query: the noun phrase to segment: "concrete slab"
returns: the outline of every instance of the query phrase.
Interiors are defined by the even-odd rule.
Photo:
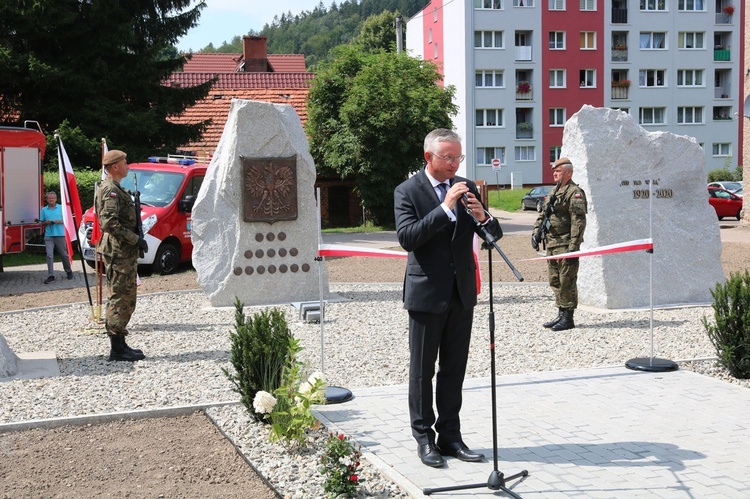
[[[60,376],[60,372],[55,353],[52,351],[42,351],[30,353],[17,353],[18,360],[17,364],[18,368],[18,373],[12,376],[6,377],[0,377],[0,382],[10,381],[20,379],[28,379],[48,377]]]

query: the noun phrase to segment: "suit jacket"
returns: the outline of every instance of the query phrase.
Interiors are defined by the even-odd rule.
[[[396,187],[394,201],[397,236],[402,247],[409,252],[403,292],[404,308],[411,311],[440,313],[448,309],[455,284],[465,309],[476,306],[476,266],[473,256],[473,236],[475,232],[481,235],[481,230],[463,208],[461,201],[456,204],[456,223],[452,222],[441,206],[434,189],[423,169]],[[503,235],[498,221],[494,219],[484,226],[498,239]],[[455,177],[454,181],[461,182],[465,181],[474,195],[479,197],[476,186],[473,182],[461,177]]]

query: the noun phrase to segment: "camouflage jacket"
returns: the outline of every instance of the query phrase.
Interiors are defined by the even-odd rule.
[[[137,243],[140,236],[135,232],[136,224],[136,217],[135,204],[130,192],[122,187],[112,177],[107,177],[100,186],[95,200],[97,212],[101,227],[102,237],[97,247],[97,252],[108,256],[124,258],[138,257]]]
[[[559,189],[555,188],[548,194],[544,209],[537,219],[534,228],[535,232],[544,220],[544,212],[550,199],[555,195],[554,212],[549,218],[550,225],[548,230],[546,244],[547,248],[553,248],[567,245],[569,251],[577,251],[581,246],[586,225],[587,203],[584,191],[574,182],[570,181]]]

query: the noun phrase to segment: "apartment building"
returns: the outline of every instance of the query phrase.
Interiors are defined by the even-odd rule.
[[[548,165],[559,157],[565,121],[585,104],[620,109],[632,115],[649,131],[664,131],[695,137],[704,149],[706,171],[742,163],[745,65],[745,3],[721,0],[433,0],[407,22],[406,47],[411,55],[436,62],[444,75],[444,84],[456,87],[456,102],[461,109],[453,124],[463,138],[467,157],[461,172],[471,179],[484,180],[491,185],[539,184],[552,182]]]

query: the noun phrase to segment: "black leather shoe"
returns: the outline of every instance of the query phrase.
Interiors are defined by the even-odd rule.
[[[440,453],[444,456],[449,456],[454,457],[462,461],[471,462],[478,462],[484,460],[485,456],[483,454],[470,450],[464,442],[459,440],[460,441],[448,442],[442,442],[438,441],[438,446]]]
[[[445,465],[445,462],[439,451],[436,446],[432,442],[427,444],[421,445],[418,446],[418,455],[424,465],[432,467],[441,467]]]

